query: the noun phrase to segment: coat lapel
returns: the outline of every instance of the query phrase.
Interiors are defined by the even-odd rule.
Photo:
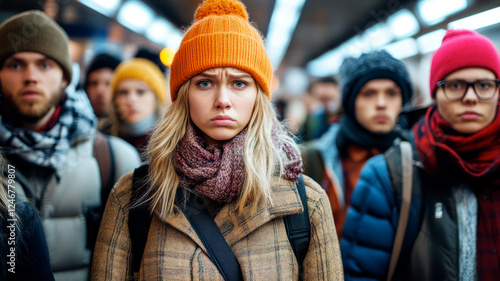
[[[251,204],[247,205],[240,214],[237,211],[235,202],[227,204],[221,209],[214,219],[230,248],[236,243],[263,225],[276,218],[283,217],[288,215],[301,213],[303,209],[295,182],[281,179],[274,182],[271,190],[271,196],[272,202],[267,203],[263,200],[258,201],[258,206],[255,213],[252,213],[252,208]],[[174,228],[190,237],[194,242],[206,252],[206,250],[201,241],[185,216],[179,208],[175,206],[174,212],[162,220],[170,225]]]

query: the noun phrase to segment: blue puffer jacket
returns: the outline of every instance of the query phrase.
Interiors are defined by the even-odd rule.
[[[414,154],[412,198],[407,226],[394,280],[474,280],[476,275],[475,261],[474,250],[467,245],[476,245],[475,232],[468,225],[477,225],[477,200],[472,188],[468,183],[452,184],[429,177]],[[341,243],[345,280],[386,280],[396,231],[398,223],[401,200],[400,192],[393,192],[387,162],[384,154],[372,158],[365,164],[356,188],[351,198],[351,207],[348,212]],[[397,164],[401,160],[395,160],[394,147],[385,153]]]
[[[393,194],[387,164],[383,154],[369,159],[362,171],[356,188],[351,200],[351,204],[344,227],[341,248],[345,276],[345,280],[383,280],[387,275],[397,222],[397,215],[394,211],[396,205],[396,201]]]

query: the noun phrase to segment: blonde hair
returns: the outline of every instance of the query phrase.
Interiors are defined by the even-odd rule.
[[[276,176],[281,177],[285,173],[283,160],[288,157],[281,147],[273,139],[279,139],[293,149],[297,155],[301,155],[296,143],[287,133],[282,125],[278,122],[274,108],[261,87],[257,83],[258,91],[255,106],[247,128],[244,145],[245,180],[237,204],[237,209],[241,212],[246,205],[252,201],[256,203],[262,199],[272,204],[271,199],[271,183]],[[185,134],[187,125],[190,120],[189,111],[188,92],[190,79],[179,88],[176,101],[169,108],[164,118],[151,137],[148,147],[148,152],[150,157],[149,178],[151,183],[145,196],[151,200],[151,211],[159,208],[161,218],[165,217],[173,211],[178,187],[179,179],[174,167],[175,148]],[[258,204],[254,204],[252,210],[256,210]],[[273,130],[277,135],[273,136]]]

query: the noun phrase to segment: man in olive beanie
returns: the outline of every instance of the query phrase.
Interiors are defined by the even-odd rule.
[[[357,183],[362,168],[368,159],[387,150],[399,135],[394,129],[400,112],[403,106],[411,100],[413,93],[413,89],[408,72],[404,64],[385,51],[376,51],[362,54],[359,58],[345,58],[340,69],[340,79],[342,91],[342,107],[344,114],[339,123],[333,124],[323,136],[315,142],[306,145],[304,164],[306,174],[316,166],[322,166],[325,170],[322,177],[314,179],[322,184],[330,198],[338,233],[341,233],[347,210],[350,205],[350,197]],[[319,161],[315,158],[307,159],[307,155],[318,155]]]
[[[35,52],[43,54],[58,63],[62,70],[66,81],[71,81],[72,75],[72,62],[69,53],[69,39],[65,31],[53,20],[40,11],[28,11],[12,17],[2,24],[0,28],[0,36],[1,40],[0,49],[0,65],[3,65],[5,59],[15,53],[24,52]]]
[[[91,252],[88,246],[92,244],[91,222],[88,210],[94,210],[102,205],[101,175],[98,163],[93,156],[94,140],[96,133],[96,118],[86,96],[74,91],[64,91],[72,77],[72,64],[68,49],[68,36],[57,23],[40,11],[28,11],[7,19],[0,27],[0,144],[9,165],[15,167],[15,192],[16,200],[29,200],[37,207],[41,216],[50,256],[52,269],[56,280],[87,281],[88,277]],[[116,176],[112,181],[140,163],[137,153],[127,143],[109,140],[109,144],[115,146],[114,151],[131,153],[132,159],[126,159],[118,154],[113,154],[114,166],[123,166],[114,170]]]

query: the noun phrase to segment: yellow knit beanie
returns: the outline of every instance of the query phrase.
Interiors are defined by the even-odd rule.
[[[187,31],[173,60],[170,71],[170,87],[172,101],[175,101],[179,87],[194,76],[208,69],[220,67],[233,67],[250,73],[270,99],[271,97],[270,87],[272,75],[272,66],[265,49],[263,40],[259,31],[249,23],[246,8],[239,0],[205,0],[198,8],[195,14],[195,22]]]
[[[150,87],[157,97],[161,104],[166,104],[167,89],[166,78],[157,65],[147,59],[139,58],[133,58],[119,64],[113,73],[113,77],[111,83],[111,89],[114,100],[117,93],[115,93],[116,87],[120,81],[128,79],[136,79],[145,82]]]

